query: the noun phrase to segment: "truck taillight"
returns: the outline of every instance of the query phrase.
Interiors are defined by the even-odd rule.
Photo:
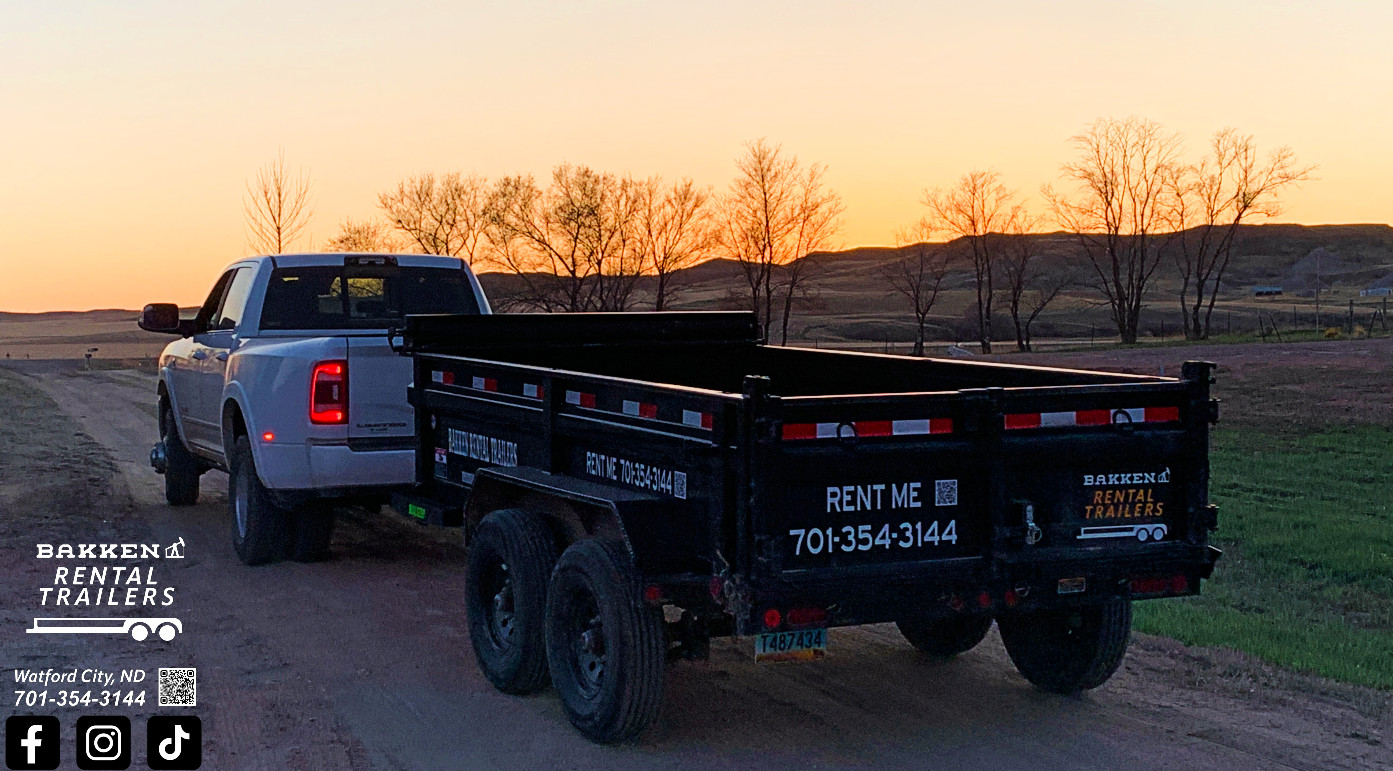
[[[347,361],[325,361],[315,364],[312,373],[310,392],[310,419],[312,423],[329,425],[346,424],[348,420],[348,396]]]

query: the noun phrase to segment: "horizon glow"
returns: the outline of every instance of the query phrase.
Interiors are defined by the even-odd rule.
[[[246,253],[242,203],[246,182],[282,148],[289,165],[310,172],[315,214],[297,250],[329,239],[344,219],[377,217],[376,196],[406,176],[427,171],[546,175],[561,161],[633,176],[689,177],[722,192],[745,143],[763,136],[806,163],[821,162],[847,207],[839,247],[894,245],[896,231],[922,217],[921,194],[979,168],[993,168],[1039,212],[1039,186],[1059,182],[1059,166],[1073,157],[1068,139],[1099,117],[1141,115],[1184,135],[1190,158],[1204,151],[1210,134],[1227,125],[1254,136],[1263,151],[1287,144],[1318,178],[1284,195],[1280,223],[1389,223],[1385,181],[1393,176],[1393,153],[1385,136],[1393,121],[1393,56],[1383,37],[1393,26],[1393,5],[1363,0],[1320,6],[1302,2],[1137,2],[1000,0],[968,7],[908,2],[803,2],[652,4],[632,0],[510,5],[301,1],[218,6],[150,0],[117,4],[91,1],[55,4],[9,3],[0,12],[0,105],[0,312],[136,308],[153,301],[198,304],[223,266]]]

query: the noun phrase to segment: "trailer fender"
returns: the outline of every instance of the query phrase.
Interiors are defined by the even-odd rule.
[[[471,539],[475,527],[490,512],[503,509],[522,509],[543,517],[552,532],[559,550],[578,540],[595,537],[607,537],[620,539],[636,564],[641,559],[624,523],[640,513],[663,503],[655,497],[615,487],[548,473],[527,467],[511,468],[489,467],[479,471],[464,510],[464,526],[466,546]]]

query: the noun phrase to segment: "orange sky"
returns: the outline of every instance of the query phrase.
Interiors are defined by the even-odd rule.
[[[1390,222],[1393,116],[1393,5],[1383,2],[1096,1],[943,3],[783,2],[478,4],[323,2],[238,3],[236,11],[188,2],[4,3],[0,16],[0,312],[139,306],[150,301],[198,302],[222,266],[245,252],[242,204],[245,181],[280,149],[313,178],[315,216],[303,245],[332,236],[345,216],[373,217],[376,193],[422,170],[540,175],[562,160],[620,173],[682,175],[724,189],[744,141],[764,136],[807,161],[823,161],[847,208],[841,246],[891,243],[896,229],[920,217],[920,194],[973,168],[995,166],[1008,184],[1032,195],[1069,158],[1068,138],[1098,116],[1142,115],[1181,132],[1196,153],[1212,131],[1228,124],[1255,135],[1262,147],[1289,144],[1320,178],[1287,196],[1286,222]]]

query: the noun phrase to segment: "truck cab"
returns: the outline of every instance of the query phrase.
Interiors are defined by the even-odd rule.
[[[491,310],[478,282],[463,260],[443,256],[359,254],[299,254],[254,257],[237,261],[223,271],[193,318],[181,318],[176,305],[146,305],[139,324],[145,330],[180,335],[161,353],[157,389],[161,440],[150,454],[153,467],[165,476],[167,501],[174,506],[196,503],[202,474],[213,468],[230,473],[229,498],[234,519],[234,544],[245,562],[260,563],[287,556],[310,560],[324,556],[332,527],[332,507],[335,502],[381,500],[393,489],[414,480],[413,425],[406,393],[412,377],[410,363],[391,352],[387,331],[415,313],[487,314]]]

